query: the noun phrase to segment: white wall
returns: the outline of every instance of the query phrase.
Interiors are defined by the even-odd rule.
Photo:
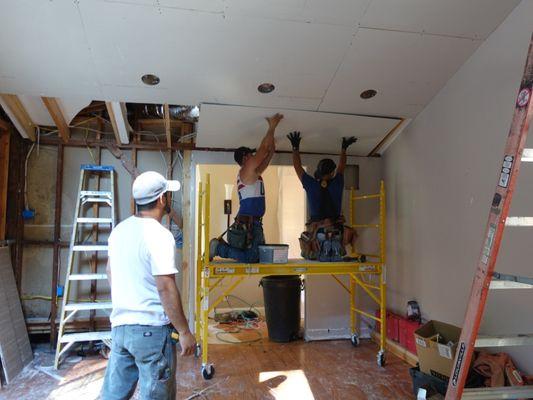
[[[407,300],[418,299],[425,317],[462,325],[476,263],[481,249],[482,238],[512,116],[533,26],[533,0],[524,0],[461,68],[385,154],[385,176],[388,189],[389,282],[389,303],[392,309],[404,312]],[[523,291],[490,292],[482,329],[483,333],[523,333],[533,330],[532,302],[533,292]],[[496,271],[533,276],[531,260],[533,255],[532,232],[526,228],[510,228],[505,231]],[[533,216],[533,166],[525,163],[520,176],[510,215]],[[512,354],[519,367],[533,373],[533,352],[520,349],[504,349]],[[525,147],[533,147],[532,138]]]

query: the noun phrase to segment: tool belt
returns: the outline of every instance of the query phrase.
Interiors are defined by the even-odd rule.
[[[238,249],[245,250],[251,248],[252,243],[253,239],[253,226],[255,222],[262,222],[262,217],[249,216],[243,215],[237,215],[233,223],[229,228],[227,234],[228,244],[233,247]]]
[[[326,258],[320,256],[323,249],[323,243],[326,239],[330,241],[334,241],[339,249],[339,256],[342,257],[347,254],[343,243],[343,233],[345,228],[344,223],[344,218],[342,216],[336,219],[331,219],[329,218],[317,221],[309,221],[306,225],[306,230],[301,235],[299,239],[302,258],[313,260]]]

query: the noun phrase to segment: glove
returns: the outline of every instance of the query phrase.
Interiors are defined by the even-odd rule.
[[[351,145],[355,143],[358,139],[356,137],[352,136],[350,137],[343,137],[342,140],[342,149],[345,150]]]
[[[293,131],[287,135],[287,137],[290,141],[292,146],[292,150],[294,151],[298,151],[301,139],[300,132],[298,131]]]

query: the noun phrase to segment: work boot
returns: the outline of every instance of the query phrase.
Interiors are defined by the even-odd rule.
[[[319,261],[323,262],[327,262],[331,261],[331,257],[330,256],[332,248],[332,245],[330,240],[324,240],[322,244],[321,249],[319,256]]]
[[[342,261],[343,254],[343,249],[340,241],[338,240],[333,239],[331,242],[331,248],[332,246],[331,253],[331,261],[334,262],[338,262]]]
[[[218,238],[214,238],[210,241],[209,246],[209,261],[212,261],[214,257],[218,255],[217,253],[217,249],[220,242]]]

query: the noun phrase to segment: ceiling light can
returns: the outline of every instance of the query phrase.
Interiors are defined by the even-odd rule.
[[[273,91],[274,91],[275,87],[272,83],[262,83],[258,86],[257,90],[261,93],[265,94],[270,93]]]
[[[152,86],[156,85],[160,83],[160,78],[157,76],[153,74],[144,74],[141,79],[144,84]]]
[[[377,91],[373,89],[369,89],[362,92],[361,91],[360,97],[363,99],[369,99],[373,97],[377,94]]]

